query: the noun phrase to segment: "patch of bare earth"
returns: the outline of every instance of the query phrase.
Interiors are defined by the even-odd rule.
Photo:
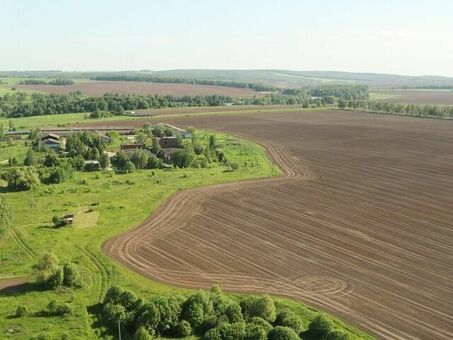
[[[407,104],[430,105],[453,105],[453,90],[447,91],[437,91],[407,90],[395,90],[391,91],[382,91],[376,92],[384,98],[380,100],[382,101]],[[386,94],[389,98],[385,98]]]
[[[265,144],[272,159],[283,168],[285,177],[221,185],[178,192],[136,229],[108,241],[103,248],[106,253],[130,268],[154,280],[182,287],[203,288],[218,284],[230,291],[269,293],[298,299],[332,314],[380,338],[393,339],[453,339],[453,187],[452,122],[446,121],[337,111],[317,112],[264,113],[244,115],[187,116],[178,118],[159,118],[176,125],[205,128],[239,134]]]

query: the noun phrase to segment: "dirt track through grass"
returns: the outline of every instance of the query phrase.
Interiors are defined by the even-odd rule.
[[[103,249],[110,255],[131,268],[155,280],[183,287],[208,287],[216,283],[230,291],[263,292],[295,298],[327,311],[381,338],[398,339],[404,338],[449,339],[453,338],[453,139],[451,122],[346,112],[286,112],[239,116],[198,116],[165,119],[173,124],[226,131],[246,136],[265,144],[271,157],[285,172],[285,177],[236,183],[182,191],[173,196],[141,226],[106,243]]]

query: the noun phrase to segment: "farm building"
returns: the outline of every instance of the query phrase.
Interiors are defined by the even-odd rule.
[[[86,160],[84,163],[84,167],[86,171],[95,171],[100,170],[100,164],[98,160]]]
[[[123,144],[120,146],[121,150],[125,150],[138,149],[145,149],[145,144]]]
[[[168,127],[175,132],[175,133],[180,135],[185,139],[191,138],[191,134],[190,131],[182,129],[176,126],[170,124],[164,123],[163,125]]]
[[[159,143],[160,141],[160,146],[163,148],[176,148],[178,145],[178,138],[175,136],[163,136],[165,137],[161,137]]]
[[[42,144],[46,147],[49,148],[56,150],[60,150],[64,149],[65,145],[65,139],[61,138],[60,136],[55,134],[50,133],[41,137]]]

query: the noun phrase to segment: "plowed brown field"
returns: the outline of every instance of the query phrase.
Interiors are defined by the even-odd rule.
[[[376,94],[381,97],[381,101],[398,103],[409,104],[416,104],[421,105],[425,104],[434,105],[436,104],[441,105],[453,105],[453,90],[389,90],[387,91],[377,91]]]
[[[179,96],[192,95],[213,95],[238,96],[261,96],[264,94],[250,89],[216,86],[181,84],[149,83],[145,82],[118,81],[92,81],[94,82],[79,83],[72,85],[61,86],[41,85],[20,85],[14,86],[18,89],[50,93],[65,94],[78,91],[85,95],[98,97],[102,96],[106,93],[131,94],[146,95],[154,94]]]
[[[175,124],[226,131],[248,137],[266,145],[272,159],[283,168],[285,177],[221,185],[178,192],[139,227],[105,243],[104,251],[122,263],[152,279],[183,287],[208,287],[216,283],[230,291],[262,292],[295,298],[331,313],[380,338],[397,339],[453,339],[453,122],[348,112],[288,112],[225,116],[199,116],[162,119]]]

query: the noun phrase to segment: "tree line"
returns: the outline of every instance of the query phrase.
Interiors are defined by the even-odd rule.
[[[340,108],[347,109],[358,109],[371,112],[395,114],[405,115],[417,117],[424,117],[448,119],[453,119],[453,107],[449,106],[433,105],[424,105],[402,104],[386,102],[368,101],[350,101],[340,100],[338,104]]]
[[[278,89],[272,86],[259,83],[242,82],[223,80],[198,79],[192,78],[184,78],[162,77],[151,75],[104,75],[100,76],[92,77],[91,80],[102,81],[132,81],[141,82],[164,83],[190,84],[197,85],[222,86],[228,87],[241,88],[245,88],[252,89],[256,91],[275,91]]]
[[[57,78],[49,81],[40,79],[35,79],[31,78],[29,79],[25,79],[17,83],[20,85],[53,85],[58,86],[73,85],[74,83],[73,79]]]
[[[83,96],[79,93],[74,93],[66,95],[60,94],[49,94],[16,92],[18,93],[6,94],[0,97],[0,116],[11,117],[20,117],[85,112],[108,111],[114,114],[120,114],[128,110],[155,109],[172,107],[195,106],[217,106],[229,104],[238,105],[268,105],[275,104],[292,105],[299,104],[307,107],[315,102],[305,95],[289,95],[271,94],[260,97],[234,97],[217,95],[195,96],[186,96],[178,97],[167,95],[106,94],[101,97],[87,97]]]
[[[367,100],[369,97],[369,89],[367,85],[324,85],[320,86],[316,86],[306,87],[298,89],[286,89],[282,90],[282,94],[291,95],[296,95],[305,94],[306,96],[313,97],[324,98],[333,97],[337,99],[346,100]]]
[[[111,334],[117,334],[121,332],[123,336],[139,340],[152,339],[156,337],[165,337],[182,338],[194,335],[204,340],[222,340],[226,339],[245,340],[288,340],[311,339],[342,340],[349,339],[349,333],[335,328],[331,320],[322,314],[317,315],[306,327],[299,314],[289,308],[278,304],[269,296],[245,296],[238,299],[233,299],[225,295],[218,287],[213,287],[209,292],[198,292],[186,297],[157,295],[148,299],[139,298],[133,292],[114,285],[108,290],[100,307],[100,318]]]

